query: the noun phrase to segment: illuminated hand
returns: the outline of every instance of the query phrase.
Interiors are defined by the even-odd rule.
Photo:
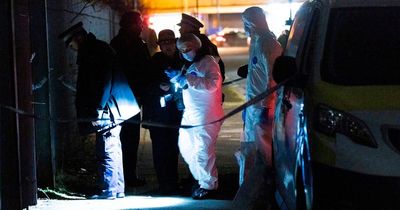
[[[181,71],[170,69],[168,69],[164,71],[167,76],[171,79],[178,75],[180,72]]]
[[[106,117],[103,115],[108,115],[108,112],[104,110],[99,108],[98,110],[97,108],[97,119],[92,121],[91,122],[92,126],[96,127],[97,126],[101,126],[103,122],[101,121],[105,120],[102,118]]]
[[[92,126],[97,127],[95,126],[100,126],[101,124],[101,120],[98,120],[90,122],[92,123]]]
[[[187,89],[185,88],[187,85],[187,80],[185,76],[184,75],[180,75],[177,79],[176,83],[177,83],[180,88]]]

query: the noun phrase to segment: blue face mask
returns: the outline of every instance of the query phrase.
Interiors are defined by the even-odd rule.
[[[194,50],[191,50],[191,51],[184,53],[182,53],[182,57],[188,61],[191,61],[189,62],[193,61],[194,58],[196,54]]]

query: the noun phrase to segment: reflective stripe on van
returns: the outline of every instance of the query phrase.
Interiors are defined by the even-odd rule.
[[[310,87],[310,92],[313,92],[313,98],[314,104],[322,103],[327,104],[341,110],[347,111],[358,110],[368,110],[372,111],[385,110],[400,110],[400,86],[345,86],[335,85],[320,81],[314,86]]]

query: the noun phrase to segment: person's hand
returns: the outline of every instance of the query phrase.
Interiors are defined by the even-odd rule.
[[[177,79],[176,82],[180,88],[185,89],[187,88],[187,81],[185,76],[184,75],[180,75]]]
[[[194,70],[190,71],[188,71],[188,74],[195,77],[205,77],[205,73],[203,72],[198,71]]]
[[[180,71],[171,69],[168,69],[164,71],[165,73],[170,79],[175,77],[176,76],[180,73]]]
[[[97,116],[95,120],[91,121],[92,126],[95,127],[102,126],[104,124],[104,120],[110,119],[109,114],[110,113],[106,110],[100,108],[96,110],[97,112]]]
[[[96,127],[101,125],[101,120],[95,120],[97,121],[92,121],[91,123],[93,127]]]

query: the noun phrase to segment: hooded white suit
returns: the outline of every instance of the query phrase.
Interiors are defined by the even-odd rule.
[[[246,89],[246,100],[250,100],[275,85],[275,84],[272,78],[272,70],[274,61],[282,52],[282,48],[273,35],[268,29],[264,14],[258,14],[256,10],[248,9],[242,16],[247,31],[250,31],[251,39],[249,54],[249,59],[247,80]],[[268,165],[272,164],[271,149],[271,124],[273,117],[276,95],[277,94],[272,94],[259,102],[246,108],[244,139],[245,142],[255,142],[257,150],[260,152]]]
[[[208,123],[223,117],[222,96],[222,77],[219,70],[218,62],[211,55],[205,55],[202,59],[192,64],[187,70],[186,77],[188,88],[182,91],[185,108],[183,114],[182,125],[196,125]],[[209,125],[196,127],[187,129],[183,128],[179,129],[179,138],[178,143],[181,154],[188,165],[193,176],[199,183],[200,187],[209,190],[217,189],[218,186],[215,149],[217,137],[222,123],[215,123]]]
[[[238,200],[242,193],[249,197],[242,199],[251,203],[254,198],[256,200],[262,190],[257,188],[265,188],[265,182],[269,182],[264,174],[272,169],[272,124],[276,95],[275,93],[256,103],[246,108],[243,142],[241,146],[240,180],[245,180],[237,195]],[[275,59],[282,54],[282,48],[268,28],[264,13],[262,9],[258,7],[250,7],[243,12],[242,17],[246,32],[250,34],[251,42],[249,52],[249,57],[246,93],[246,100],[250,100],[275,85],[272,76],[272,69]],[[248,206],[241,206],[240,209],[248,209]]]

